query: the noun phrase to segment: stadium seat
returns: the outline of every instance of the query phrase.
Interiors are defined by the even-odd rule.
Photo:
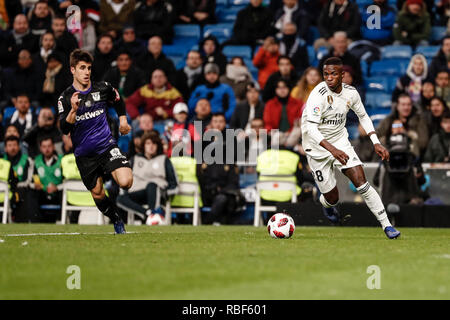
[[[381,55],[381,60],[390,59],[398,59],[396,58],[405,59],[410,59],[412,56],[412,50],[410,46],[406,45],[389,45],[384,47],[383,47],[381,51],[382,57]]]
[[[371,63],[370,72],[370,76],[389,76],[387,75],[399,76],[403,75],[406,71],[407,67],[409,63],[409,59],[389,59],[387,60],[375,61]]]
[[[2,121],[3,127],[6,127],[7,120],[12,117],[13,114],[16,110],[14,106],[4,107],[3,119]]]
[[[321,37],[318,29],[316,26],[310,26],[306,41],[308,45],[313,45],[315,40],[316,40]]]
[[[326,55],[329,53],[329,49],[325,47],[321,47],[317,49],[316,59],[319,61]]]
[[[433,26],[431,30],[431,42],[434,43],[438,43],[445,37],[447,30],[448,29],[444,26]]]
[[[317,66],[318,61],[317,61],[316,57],[316,53],[314,47],[312,45],[308,45],[307,48],[308,55],[309,61],[311,66]]]
[[[349,138],[350,140],[354,140],[358,138],[359,136],[358,125],[348,125],[347,127],[346,125],[347,132],[348,130]]]
[[[418,46],[415,51],[415,53],[420,53],[424,55],[427,59],[431,59],[439,52],[440,48],[439,44],[435,46]]]
[[[373,123],[375,128],[377,128],[379,124],[386,116],[390,114],[391,110],[390,108],[367,108],[367,110],[366,110],[371,119]]]
[[[174,30],[174,34],[175,34],[174,38],[178,38],[186,40],[187,39],[191,39],[196,41],[194,42],[198,42],[201,38],[201,29],[199,25],[193,24],[176,24],[173,26]]]
[[[203,29],[203,37],[208,37],[206,36],[212,35],[216,37],[220,43],[231,38],[232,35],[233,25],[232,23],[220,23],[216,24],[213,24],[205,25]]]
[[[234,56],[239,56],[243,58],[244,59],[251,59],[252,57],[251,47],[249,46],[245,46],[231,45],[229,46],[225,46],[222,51],[224,55],[228,58],[232,58]]]
[[[364,86],[366,90],[366,92],[386,92],[386,93],[390,92],[390,88],[388,79],[387,77],[379,76],[375,76],[373,77],[368,77],[364,78]]]
[[[234,7],[225,8],[221,9],[216,12],[216,14],[219,23],[233,23],[236,19],[238,12],[244,8],[246,6],[232,6]]]
[[[379,92],[367,92],[366,95],[365,105],[369,108],[386,108],[390,109],[391,107],[391,94]]]
[[[174,66],[177,66],[180,62],[185,60],[184,57],[185,56],[176,56],[168,55],[167,57],[173,62]]]
[[[177,44],[167,45],[163,45],[163,46],[162,50],[165,55],[170,57],[171,56],[178,56],[183,57],[188,53],[189,49],[189,47],[184,44],[175,43]]]

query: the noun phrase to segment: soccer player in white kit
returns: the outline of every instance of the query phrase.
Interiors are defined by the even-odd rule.
[[[366,179],[360,160],[349,141],[347,131],[345,127],[347,114],[351,108],[356,114],[362,126],[369,136],[374,145],[375,152],[384,160],[389,161],[389,152],[382,146],[377,137],[373,124],[362,103],[359,95],[355,88],[342,82],[344,73],[342,69],[343,65],[341,59],[334,56],[325,61],[323,68],[324,81],[317,85],[310,94],[302,115],[302,145],[306,153],[308,163],[311,169],[316,183],[321,193],[319,199],[324,208],[325,214],[331,222],[340,222],[340,215],[336,208],[339,198],[334,168],[340,169],[352,182],[357,190],[379,222],[388,238],[393,239],[398,238],[401,234],[391,224],[387,216],[385,208],[379,195]]]

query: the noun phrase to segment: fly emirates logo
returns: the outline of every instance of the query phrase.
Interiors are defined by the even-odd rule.
[[[338,126],[345,122],[346,120],[344,113],[336,113],[334,116],[334,118],[323,118],[322,120],[322,124]]]
[[[76,121],[81,121],[94,118],[99,116],[104,113],[104,109],[100,109],[95,111],[89,112],[87,112],[82,115],[78,116],[77,114],[76,118]]]

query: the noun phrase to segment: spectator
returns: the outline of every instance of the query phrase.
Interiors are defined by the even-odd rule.
[[[267,135],[267,132],[264,128],[264,122],[262,118],[254,117],[249,123],[249,130],[245,138],[245,160],[248,165],[257,166],[257,157],[271,146],[271,140],[269,135]],[[246,167],[244,172],[249,174],[256,173],[254,167]]]
[[[282,37],[280,41],[280,48],[279,50],[281,55],[289,56],[294,67],[295,72],[299,75],[302,75],[304,71],[309,65],[309,59],[306,45],[305,41],[298,37],[297,32],[297,26],[293,23],[288,23],[284,24]]]
[[[450,71],[450,35],[448,36],[447,36],[442,40],[442,44],[440,49],[436,56],[433,58],[430,64],[429,69],[429,75],[431,79],[435,79],[437,74],[439,70],[445,70]]]
[[[431,18],[431,21],[432,25],[435,25],[435,22],[433,17],[435,9],[436,6],[437,8],[437,4],[435,4],[436,0],[423,0],[423,2],[426,7],[426,9]],[[398,11],[400,12],[404,6],[406,1],[408,0],[397,0],[396,6]]]
[[[393,37],[392,31],[396,18],[396,9],[389,5],[389,0],[373,0],[373,4],[366,6],[362,12],[362,24],[361,26],[362,38],[370,41],[381,46],[387,45],[393,42]],[[379,7],[380,17],[380,26],[373,28],[374,22],[370,19],[373,19],[373,11],[367,9],[370,5],[375,5]]]
[[[254,80],[252,76],[241,57],[236,56],[232,58],[230,62],[226,68],[226,73],[219,78],[220,82],[229,85],[233,90],[236,98],[236,102],[242,102],[245,98],[246,86],[254,82]]]
[[[14,105],[16,110],[9,119],[6,119],[6,127],[10,124],[16,125],[18,127],[21,138],[24,136],[24,133],[28,132],[33,126],[36,122],[36,118],[34,114],[30,108],[30,102],[29,97],[25,94],[20,94],[15,97],[14,101]]]
[[[377,129],[377,135],[384,146],[389,142],[389,134],[391,131],[392,124],[395,120],[399,120],[405,129],[408,136],[411,140],[413,147],[411,151],[418,158],[425,149],[429,139],[427,126],[424,118],[419,115],[416,108],[414,107],[410,96],[406,94],[400,94],[397,100],[396,106],[393,112],[381,121]]]
[[[110,31],[114,31],[118,36],[126,23],[132,20],[134,10],[136,5],[135,0],[100,0],[100,22],[98,28],[99,33],[105,33]]]
[[[45,73],[46,66],[48,57],[51,53],[55,51],[56,44],[54,35],[50,30],[40,36],[40,42],[39,40],[40,47],[39,51],[32,55],[33,64],[39,69],[42,74]]]
[[[350,40],[356,40],[360,38],[360,30],[361,20],[358,5],[348,0],[330,0],[328,4],[322,10],[318,22],[318,27],[321,38],[317,39],[314,44],[314,48],[317,49],[322,46],[328,47],[334,44],[332,40],[336,32],[341,31],[345,32],[347,36]]]
[[[413,46],[428,45],[428,40],[431,33],[431,25],[430,16],[426,10],[426,6],[423,2],[423,0],[407,0],[403,6],[402,9],[397,16],[396,22],[394,26],[393,33],[395,41],[394,40],[394,45],[409,45]]]
[[[55,117],[51,109],[49,108],[42,108],[39,113],[37,123],[28,131],[24,134],[23,139],[28,145],[28,152],[31,157],[36,157],[39,153],[39,141],[43,139],[48,137],[52,138],[53,142],[56,146],[57,151],[62,154],[62,135],[56,124]]]
[[[9,136],[5,141],[5,150],[4,159],[10,161],[12,167],[17,180],[16,197],[14,197],[12,216],[13,215],[14,222],[39,222],[39,214],[37,202],[33,198],[32,193],[29,192],[29,188],[31,183],[33,171],[33,160],[21,152],[19,139],[15,136]]]
[[[212,113],[224,112],[227,120],[229,120],[234,111],[236,104],[236,99],[232,88],[228,85],[219,82],[219,67],[213,63],[209,63],[204,67],[204,72],[206,83],[196,87],[191,96],[188,103],[191,114],[192,113],[199,99],[205,98],[210,101]]]
[[[233,28],[232,43],[238,45],[249,45],[253,47],[262,43],[266,37],[272,34],[272,27],[270,22],[273,21],[273,15],[271,10],[262,5],[263,0],[250,0],[250,2],[245,8],[238,12]]]
[[[271,99],[275,97],[275,93],[278,81],[282,79],[288,84],[290,91],[296,84],[298,79],[291,60],[288,56],[280,56],[277,61],[278,65],[278,71],[273,73],[268,79],[262,93],[262,98],[264,102],[266,102]]]
[[[178,11],[178,19],[179,23],[194,24],[198,24],[202,26],[206,24],[215,24],[216,22],[215,12],[216,6],[216,0],[183,0],[179,6]]]
[[[80,49],[87,51],[93,55],[95,51],[96,47],[97,40],[96,27],[96,23],[98,20],[93,19],[97,19],[98,15],[95,15],[88,12],[88,10],[83,10],[81,13],[81,19],[80,23],[79,28],[73,28],[71,31],[75,38]]]
[[[268,101],[265,105],[263,119],[265,124],[265,128],[270,132],[274,129],[278,129],[281,133],[280,144],[285,142],[282,138],[287,136],[294,126],[294,121],[295,121],[301,118],[303,102],[291,97],[290,94],[289,84],[285,80],[281,79],[277,82],[275,91],[276,93],[275,97]]]
[[[159,134],[154,128],[153,118],[150,114],[144,113],[138,117],[138,124],[137,128],[133,129],[133,138],[130,142],[128,150],[129,150],[128,156],[130,157],[136,154],[143,152],[141,141],[142,136],[147,133],[153,132],[154,133]]]
[[[19,53],[22,49],[26,49],[29,53],[36,53],[39,48],[39,38],[31,33],[29,26],[28,20],[24,14],[18,14],[14,19],[13,25],[13,29],[9,31],[4,33],[2,37],[0,34],[0,64],[4,67],[11,67],[17,61],[17,57]]]
[[[47,107],[56,107],[58,98],[65,89],[71,85],[72,81],[72,76],[68,68],[63,65],[64,59],[60,53],[54,52],[49,55],[47,61],[45,73],[40,101],[41,102],[40,106]]]
[[[28,150],[26,145],[21,141],[21,138],[18,126],[14,124],[9,124],[5,129],[5,131],[0,143],[0,155],[3,155],[5,150],[5,140],[10,136],[14,136],[18,138],[19,138],[20,146],[20,150],[21,150],[23,154],[28,154]]]
[[[428,131],[428,136],[431,137],[436,133],[438,133],[441,125],[441,120],[444,113],[449,110],[446,104],[442,99],[438,97],[433,97],[431,101],[429,109],[423,112],[422,115],[425,119],[427,125]]]
[[[450,25],[449,21],[450,13],[450,1],[448,0],[441,0],[436,3],[436,7],[435,11],[438,18],[438,24],[442,26],[447,26],[448,29]],[[428,6],[427,4],[427,8],[428,10]]]
[[[116,60],[116,66],[109,69],[104,76],[104,80],[110,83],[113,87],[117,89],[122,99],[126,102],[127,98],[133,94],[136,90],[145,85],[145,78],[143,72],[135,66],[134,67],[131,53],[123,49],[118,54]]]
[[[51,137],[46,137],[39,141],[40,154],[35,157],[34,164],[34,182],[32,186],[37,190],[37,196],[40,208],[43,205],[60,205],[62,198],[62,184],[63,180],[61,164],[62,155],[57,155],[53,141]],[[40,214],[41,218],[41,222],[56,222],[55,210],[41,210]]]
[[[137,60],[137,65],[144,73],[146,79],[149,79],[155,69],[162,69],[167,76],[170,82],[173,82],[176,70],[174,65],[172,61],[166,57],[166,56],[162,51],[162,39],[158,36],[154,36],[148,40],[147,52],[146,50]]]
[[[253,58],[253,62],[254,66],[258,68],[258,82],[261,89],[264,89],[266,83],[271,74],[278,71],[278,59],[280,55],[279,50],[279,41],[273,37],[269,36],[264,40],[264,44],[260,47],[256,53]]]
[[[17,60],[17,66],[13,68],[5,70],[5,79],[9,79],[5,83],[5,89],[6,99],[14,104],[14,97],[21,93],[26,92],[30,99],[31,104],[36,107],[38,106],[38,102],[42,88],[43,74],[34,65],[29,51],[24,49],[19,52]]]
[[[56,50],[61,52],[65,54],[66,60],[65,65],[69,65],[69,58],[70,54],[74,49],[78,48],[78,43],[74,35],[69,32],[66,27],[66,20],[64,16],[56,15],[53,19],[51,28],[55,36],[56,42]]]
[[[163,0],[140,0],[137,4],[134,13],[133,19],[136,33],[138,38],[145,40],[157,35],[166,43],[171,43],[173,36],[173,8],[169,3]]]
[[[343,79],[343,83],[347,84],[348,85],[354,86],[355,88],[358,92],[363,102],[365,101],[365,89],[363,85],[358,85],[354,83],[355,76],[355,72],[354,71],[350,66],[344,64],[343,69],[344,75]]]
[[[446,103],[449,108],[450,108],[450,91],[449,74],[450,74],[448,70],[441,70],[443,71],[438,71],[435,78],[435,90],[436,96],[441,97]]]
[[[221,52],[220,45],[216,37],[209,35],[202,40],[200,44],[200,51],[202,55],[203,63],[204,68],[206,64],[211,63],[218,65],[219,69],[220,75],[223,75],[226,71],[227,59],[223,53]]]
[[[297,27],[297,36],[302,39],[306,41],[309,29],[309,18],[303,6],[299,2],[299,0],[283,0],[283,7],[279,9],[275,12],[274,19],[274,24],[275,32],[280,36],[287,23],[294,23]]]
[[[441,116],[440,128],[439,132],[435,133],[431,138],[426,151],[424,158],[424,162],[450,162],[450,113],[448,110]]]
[[[126,101],[126,108],[131,119],[136,119],[139,115],[139,108],[144,107],[144,113],[150,114],[155,121],[165,120],[173,117],[173,108],[176,103],[183,101],[182,97],[178,90],[175,88],[168,82],[167,77],[163,70],[157,69],[152,72],[151,83],[143,86],[132,94]]]
[[[421,54],[415,54],[411,59],[405,74],[397,80],[396,88],[394,90],[392,96],[392,101],[397,101],[398,96],[402,93],[406,93],[410,96],[412,100],[414,105],[420,109],[421,98],[421,94],[422,86],[428,75],[427,68],[427,62],[425,57]]]
[[[152,133],[147,133],[142,136],[142,143],[143,153],[134,155],[130,160],[133,170],[133,186],[123,194],[117,197],[118,206],[126,210],[132,211],[144,221],[153,213],[162,213],[160,207],[162,202],[172,195],[176,194],[178,190],[178,180],[175,171],[169,158],[164,154],[162,142],[158,134]],[[143,205],[147,205],[148,209],[144,208]],[[165,214],[171,214],[170,212]]]
[[[117,51],[121,51],[125,50],[130,52],[134,61],[145,51],[145,45],[140,41],[136,39],[135,29],[132,25],[126,24],[122,31],[121,38],[117,41],[116,46]]]
[[[317,85],[322,81],[322,74],[317,68],[313,67],[308,67],[305,71],[295,87],[292,89],[291,94],[292,97],[300,100],[306,102],[308,98],[310,93],[315,87]]]
[[[248,134],[251,128],[251,121],[256,118],[263,118],[264,106],[260,98],[260,93],[258,87],[253,84],[248,84],[246,88],[246,98],[243,102],[238,103],[229,123],[230,128],[235,129],[242,129]]]
[[[200,52],[195,50],[191,50],[187,55],[186,61],[186,65],[182,68],[176,71],[175,80],[173,84],[181,93],[185,101],[188,101],[192,92],[203,80],[203,75],[202,58]]]
[[[94,55],[94,61],[92,65],[92,81],[98,81],[102,80],[105,75],[112,66],[113,63],[116,59],[116,53],[113,49],[113,39],[111,35],[107,34],[102,34],[98,39],[97,44]]]
[[[199,122],[201,126],[202,130],[201,134],[203,134],[206,130],[210,128],[210,124],[212,116],[210,100],[203,98],[197,101],[195,108],[195,114],[191,122],[195,125]]]
[[[429,109],[431,101],[431,99],[435,97],[435,88],[433,83],[428,81],[427,81],[425,82],[424,82],[422,87],[421,98],[420,111],[424,111]]]
[[[40,36],[50,29],[52,20],[53,12],[49,7],[47,1],[39,0],[28,13],[28,16],[31,33],[37,36]]]
[[[217,225],[227,223],[232,223],[237,208],[239,204],[240,193],[239,192],[239,171],[237,166],[233,164],[225,164],[226,153],[223,152],[224,162],[214,163],[209,165],[205,163],[197,165],[197,175],[201,190],[201,194],[204,206],[210,206],[212,211],[203,218],[204,224],[212,224]],[[211,123],[211,129],[218,133],[222,136],[223,147],[225,148],[225,131],[226,125],[225,116],[219,113],[213,116]],[[215,139],[213,143],[218,143]]]
[[[332,40],[332,48],[330,48],[329,54],[324,56],[320,60],[318,65],[318,69],[322,72],[323,68],[323,64],[328,58],[333,57],[339,57],[342,61],[344,66],[346,65],[352,67],[354,74],[354,85],[358,86],[362,84],[362,73],[360,63],[360,61],[353,56],[348,50],[348,41],[347,34],[342,31],[334,33]]]

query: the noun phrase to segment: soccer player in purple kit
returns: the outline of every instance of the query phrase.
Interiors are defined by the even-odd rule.
[[[70,55],[70,69],[73,75],[73,84],[62,93],[58,100],[58,111],[61,131],[65,134],[70,134],[72,140],[76,162],[83,182],[86,187],[90,191],[98,209],[114,223],[115,234],[125,234],[124,224],[119,214],[116,204],[107,197],[103,187],[104,177],[109,173],[121,188],[128,189],[132,186],[133,178],[131,167],[127,158],[119,149],[117,143],[113,137],[107,121],[107,108],[113,106],[117,112],[120,122],[119,130],[122,135],[129,133],[131,128],[127,121],[124,103],[116,89],[106,82],[91,82],[91,74],[93,59],[90,53],[76,48]]]

